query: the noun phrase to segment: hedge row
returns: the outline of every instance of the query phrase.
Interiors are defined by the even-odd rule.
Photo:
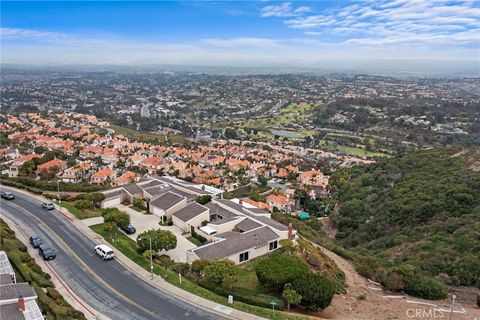
[[[34,259],[28,254],[26,246],[15,237],[15,232],[0,218],[0,240],[2,250],[5,250],[13,267],[18,275],[17,282],[27,281],[34,289],[38,296],[38,303],[42,312],[46,319],[61,320],[67,319],[82,320],[86,319],[82,312],[76,310],[71,306],[68,303],[54,287],[49,274],[43,272],[39,265],[37,265]]]
[[[219,295],[226,297],[232,295],[235,301],[239,301],[248,304],[270,309],[272,308],[271,301],[271,297],[264,295],[253,295],[245,293],[239,292],[236,290],[228,290],[222,287],[210,282],[206,281],[202,281],[198,283],[202,287]],[[276,309],[281,310],[284,308],[283,300],[279,299],[276,299]]]
[[[37,193],[41,193],[44,191],[52,191],[56,192],[58,190],[57,181],[51,181],[37,180],[33,178],[27,177],[9,177],[5,175],[1,176],[0,183],[7,185],[14,186],[24,189],[32,188],[41,191],[37,192],[30,190],[28,190]],[[69,183],[59,182],[59,187],[62,192],[94,192],[104,190],[110,186],[104,185],[91,185],[87,183]]]

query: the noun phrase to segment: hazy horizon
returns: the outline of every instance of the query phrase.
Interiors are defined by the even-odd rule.
[[[293,69],[301,71],[305,69],[348,72],[385,73],[403,73],[427,75],[474,75],[480,72],[480,3],[475,1],[358,0],[349,2],[327,1],[305,1],[285,2],[273,1],[141,2],[87,2],[63,1],[48,2],[2,1],[1,49],[3,65],[15,64],[56,66],[61,65],[116,65],[120,66],[175,65],[212,67]]]

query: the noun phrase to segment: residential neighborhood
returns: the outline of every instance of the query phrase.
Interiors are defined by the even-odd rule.
[[[107,122],[97,120],[95,116],[89,116],[76,113],[50,114],[42,115],[28,112],[17,117],[12,115],[1,115],[6,132],[10,132],[7,137],[10,141],[9,147],[0,150],[2,161],[1,172],[10,177],[26,177],[43,181],[60,181],[59,192],[64,184],[74,184],[83,183],[105,188],[121,186],[141,181],[145,175],[162,175],[175,177],[184,181],[199,184],[235,194],[235,190],[250,190],[252,186],[263,185],[262,193],[256,193],[252,199],[240,192],[238,197],[245,198],[263,209],[274,210],[291,214],[299,209],[294,197],[295,190],[299,188],[307,188],[311,198],[321,199],[328,195],[328,176],[322,172],[358,163],[368,163],[372,161],[352,156],[343,156],[319,150],[290,145],[276,145],[263,143],[253,144],[235,140],[219,140],[204,144],[192,143],[187,146],[161,145],[136,141],[112,130]],[[155,194],[148,194],[150,199]]]

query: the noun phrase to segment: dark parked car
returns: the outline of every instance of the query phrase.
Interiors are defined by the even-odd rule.
[[[29,240],[31,245],[35,248],[37,248],[41,245],[45,243],[43,241],[39,236],[35,235],[32,235]]]
[[[16,198],[15,197],[13,193],[11,192],[2,192],[1,194],[1,198],[8,200],[12,200]]]
[[[56,253],[51,247],[46,244],[43,244],[39,246],[39,253],[45,261],[46,260],[52,260],[56,257]]]
[[[54,204],[51,202],[45,202],[43,203],[42,204],[42,208],[44,208],[46,210],[51,210],[55,209]]]
[[[134,234],[136,232],[136,228],[132,225],[130,224],[126,227],[121,229],[127,234]]]

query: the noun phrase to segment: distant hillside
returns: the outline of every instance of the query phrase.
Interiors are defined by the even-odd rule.
[[[480,150],[472,149],[461,152],[448,149],[432,149],[412,153],[396,158],[384,159],[372,165],[359,166],[333,174],[331,186],[333,193],[339,202],[338,210],[332,218],[338,229],[336,237],[337,241],[360,257],[356,262],[359,271],[365,275],[383,283],[387,288],[433,299],[445,296],[444,287],[441,282],[450,285],[472,285],[480,287]]]

